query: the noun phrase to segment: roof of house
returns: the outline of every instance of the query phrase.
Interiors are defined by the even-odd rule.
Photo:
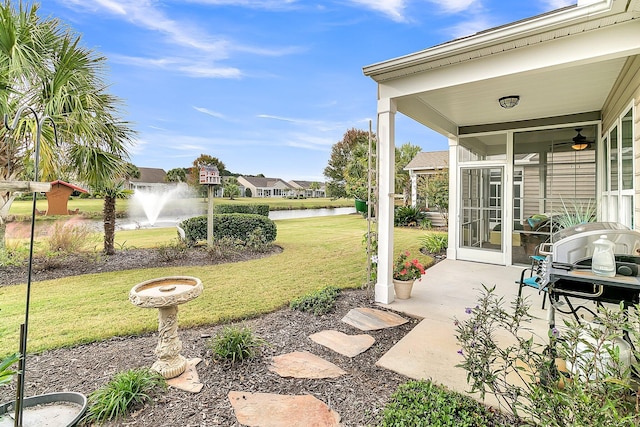
[[[448,166],[448,159],[449,151],[420,152],[408,163],[404,170],[429,169],[433,170],[447,168]]]
[[[297,188],[310,189],[311,185],[315,182],[319,184],[320,184],[320,188],[324,187],[324,183],[322,182],[315,181],[297,180],[290,180],[288,183],[293,187]]]
[[[75,185],[71,184],[61,180],[57,180],[52,182],[51,181],[51,186],[60,185],[65,186],[72,189],[83,193],[87,193],[87,190],[84,189]]]
[[[291,187],[287,182],[279,178],[258,177],[254,177],[242,176],[243,177],[238,177],[243,179],[252,185],[257,188],[263,188],[274,187],[278,182],[282,182],[284,184],[288,187]]]
[[[139,167],[140,174],[140,178],[132,178],[131,181],[133,182],[156,183],[164,183],[165,181],[166,173],[163,169],[155,168]]]

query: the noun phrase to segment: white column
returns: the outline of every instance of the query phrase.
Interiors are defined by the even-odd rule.
[[[395,116],[397,109],[395,101],[389,98],[383,98],[378,101],[378,159],[379,163],[378,190],[378,253],[377,282],[375,286],[375,301],[386,304],[393,302],[394,298],[394,291],[392,277],[393,255],[393,236],[395,181]]]
[[[415,208],[417,205],[417,175],[415,172],[411,171],[410,170],[411,188],[411,198],[412,202],[411,206]]]
[[[448,222],[448,240],[447,259],[457,259],[458,236],[460,227],[459,222],[458,194],[460,193],[458,178],[458,167],[457,154],[458,142],[457,138],[449,138],[449,199]]]

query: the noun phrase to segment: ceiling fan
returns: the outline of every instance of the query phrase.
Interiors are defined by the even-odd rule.
[[[581,134],[583,128],[575,128],[577,135],[573,137],[571,141],[564,142],[553,145],[569,145],[573,150],[580,151],[590,148],[593,141],[588,140],[586,137]]]

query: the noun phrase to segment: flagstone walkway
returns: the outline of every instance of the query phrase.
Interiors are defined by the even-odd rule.
[[[230,391],[227,395],[239,424],[254,427],[340,427],[341,416],[330,408],[326,403],[310,395],[285,395],[265,393],[252,393],[240,391]],[[336,365],[308,352],[294,352],[273,357],[269,369],[282,377],[305,378],[323,380],[349,374]],[[326,330],[311,335],[309,339],[347,357],[354,357],[370,348],[376,340],[368,334],[350,335],[332,330]],[[362,331],[376,330],[398,326],[407,322],[403,317],[387,311],[365,308],[357,308],[351,310],[343,317],[342,321]]]

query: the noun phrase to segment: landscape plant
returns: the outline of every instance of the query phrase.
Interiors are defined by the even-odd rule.
[[[49,251],[60,254],[61,253],[74,253],[83,251],[91,242],[94,233],[86,226],[66,224],[61,222],[55,222],[50,229],[48,238],[46,241]]]
[[[566,320],[562,328],[551,328],[548,338],[534,335],[529,327],[531,316],[529,303],[519,297],[506,308],[504,297],[496,296],[494,288],[484,286],[479,298],[465,310],[467,317],[463,320],[456,319],[456,337],[461,348],[458,352],[463,361],[458,365],[465,369],[472,393],[478,393],[482,399],[488,393],[493,394],[514,416],[542,426],[638,426],[640,416],[635,404],[637,390],[631,377],[631,369],[638,370],[634,363],[622,359],[621,347],[615,344],[627,336],[634,343],[638,343],[639,327],[633,325],[623,304],[616,308],[598,307],[597,325],[579,323],[574,319]],[[562,369],[562,363],[566,363],[568,369]],[[635,360],[639,354],[633,349]]]
[[[253,359],[259,355],[262,347],[267,344],[263,339],[258,336],[248,327],[230,326],[224,326],[212,339],[209,346],[213,353],[215,359],[229,362],[233,364]]]
[[[290,303],[290,308],[301,311],[313,313],[315,315],[323,315],[329,313],[334,309],[336,301],[340,294],[341,290],[334,286],[328,286],[318,290],[294,299]]]
[[[397,206],[394,211],[394,226],[410,226],[417,227],[422,225],[423,221],[426,217],[426,213],[420,210],[420,208],[411,206]]]
[[[393,270],[393,279],[404,281],[415,280],[420,279],[423,274],[425,274],[425,269],[421,262],[416,258],[410,259],[410,251],[404,251],[399,254],[394,261]]]
[[[254,234],[257,229],[261,229],[264,242],[269,243],[273,242],[276,238],[277,230],[275,222],[262,215],[234,213],[227,214],[215,214],[213,217],[213,235],[214,239],[218,239],[226,237],[237,239],[243,242],[247,242],[252,234]],[[179,225],[184,231],[187,244],[193,245],[199,241],[207,239],[207,216],[205,215],[183,220]]]
[[[383,411],[381,427],[471,427],[499,425],[496,414],[480,403],[465,395],[449,390],[442,386],[437,385],[428,380],[412,381],[400,385]]]
[[[17,372],[12,369],[12,365],[16,363],[20,358],[20,353],[15,353],[8,356],[2,360],[0,360],[0,386],[9,383]]]
[[[448,247],[448,234],[444,232],[431,232],[425,234],[420,240],[423,248],[428,252],[432,254],[440,254],[446,251]]]
[[[140,407],[145,403],[151,400],[158,393],[166,389],[166,381],[160,374],[147,368],[137,368],[118,373],[107,383],[87,396],[88,408],[83,420],[100,424],[110,420],[122,419],[135,409]]]

